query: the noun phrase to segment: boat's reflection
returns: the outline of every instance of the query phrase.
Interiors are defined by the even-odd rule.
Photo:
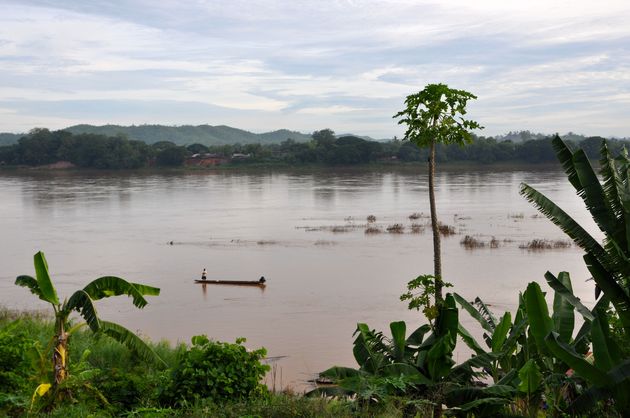
[[[214,286],[230,286],[234,287],[234,286],[246,288],[256,288],[260,289],[261,293],[264,293],[266,288],[266,284],[262,283],[255,285],[244,285],[232,283],[221,283],[213,282],[203,283],[201,280],[197,282],[201,284],[202,292],[204,300],[207,300],[207,295],[208,291],[207,288],[210,283]]]

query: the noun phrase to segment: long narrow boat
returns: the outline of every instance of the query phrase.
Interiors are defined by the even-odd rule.
[[[230,285],[253,286],[258,286],[262,287],[266,286],[266,281],[263,276],[262,278],[256,281],[249,281],[227,280],[212,280],[210,279],[202,280],[198,279],[193,281],[196,283],[205,284],[213,284]]]

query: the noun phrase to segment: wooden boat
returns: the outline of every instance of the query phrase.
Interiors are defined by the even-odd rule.
[[[205,280],[199,279],[193,280],[196,282],[194,283],[207,284],[234,285],[249,286],[257,286],[262,287],[266,286],[266,280],[262,276],[260,280],[254,281],[249,281],[227,280],[218,280],[207,279]]]

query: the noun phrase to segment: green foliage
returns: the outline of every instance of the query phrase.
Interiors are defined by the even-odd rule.
[[[172,146],[174,147],[167,147],[158,151],[156,157],[156,161],[157,165],[162,166],[173,167],[182,166],[189,151],[184,147]]]
[[[144,341],[120,325],[100,320],[97,315],[94,302],[102,298],[120,295],[132,296],[134,305],[142,309],[147,303],[143,295],[159,295],[159,289],[144,285],[130,283],[118,277],[106,276],[95,280],[73,294],[61,304],[49,275],[47,262],[44,255],[40,250],[34,257],[36,279],[23,275],[17,277],[15,284],[27,288],[41,299],[51,304],[55,315],[54,336],[46,350],[50,351],[53,361],[50,366],[54,374],[52,378],[47,378],[41,371],[37,372],[40,377],[38,383],[47,384],[53,384],[52,394],[42,393],[40,395],[46,394],[47,402],[52,402],[61,398],[58,394],[67,393],[63,386],[69,384],[78,377],[75,377],[65,384],[64,381],[68,378],[69,362],[68,342],[71,333],[80,326],[70,327],[69,317],[74,310],[81,315],[93,332],[100,332],[113,338],[135,352],[146,360],[164,364]],[[44,356],[40,350],[36,350],[35,360],[41,359],[37,362],[41,365],[47,364],[42,360]]]
[[[460,117],[467,113],[466,108],[467,102],[478,97],[466,91],[453,89],[443,84],[429,84],[420,92],[407,96],[405,102],[406,108],[396,114],[393,118],[400,118],[398,123],[406,125],[405,139],[410,141],[421,147],[426,147],[434,143],[455,144],[462,144],[473,141],[470,130],[482,128],[477,122]]]
[[[431,299],[435,292],[435,286],[436,278],[432,275],[422,275],[408,282],[407,287],[408,291],[400,296],[400,301],[408,301],[408,309],[413,310],[421,310],[426,318],[431,324],[438,317],[439,309]],[[442,280],[442,287],[452,287],[452,283],[444,282]]]
[[[184,403],[206,398],[214,402],[222,403],[229,400],[253,398],[267,395],[267,387],[259,383],[269,369],[269,365],[264,365],[260,361],[266,354],[266,350],[262,348],[249,352],[242,344],[245,339],[237,339],[234,344],[211,341],[205,336],[194,336],[192,340],[192,347],[182,354],[179,364],[174,369],[170,386],[163,393],[165,401],[172,403]]]
[[[630,274],[630,160],[624,151],[617,158],[613,158],[605,141],[601,143],[600,160],[602,182],[600,182],[583,150],[572,151],[568,145],[556,136],[553,140],[553,146],[572,186],[583,200],[593,219],[605,236],[602,245],[557,205],[535,189],[525,184],[521,185],[521,193],[529,200],[546,216],[557,225],[579,246],[585,251],[584,260],[597,286],[613,304],[626,334],[626,339],[630,342],[630,286],[627,278]]]
[[[15,394],[19,394],[28,387],[29,367],[29,361],[25,354],[35,342],[29,334],[27,329],[19,320],[15,322],[7,324],[0,324],[0,414],[4,411],[11,410],[17,407],[26,406],[25,397],[15,396]]]

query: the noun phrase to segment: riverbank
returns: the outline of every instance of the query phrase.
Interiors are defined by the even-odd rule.
[[[156,343],[147,341],[151,347],[167,364],[167,368],[158,368],[139,359],[121,345],[104,336],[96,336],[87,331],[79,331],[72,334],[69,344],[70,376],[64,384],[65,395],[63,400],[45,402],[34,394],[35,388],[49,379],[49,362],[45,354],[40,361],[34,361],[34,346],[44,355],[51,339],[53,327],[50,316],[46,311],[19,312],[0,307],[0,415],[15,417],[27,415],[52,417],[119,416],[148,417],[238,417],[247,416],[270,417],[347,417],[371,415],[390,417],[402,416],[403,400],[382,405],[362,406],[350,401],[306,397],[292,392],[289,388],[276,388],[275,373],[270,371],[264,380],[269,390],[243,397],[238,395],[214,398],[199,396],[192,399],[170,401],[165,389],[172,387],[171,379],[178,375],[180,379],[194,379],[194,374],[204,370],[191,370],[191,375],[182,376],[175,373],[190,346],[182,344],[174,346],[165,341]],[[225,387],[232,384],[230,380],[222,380],[220,373],[215,375]],[[207,365],[221,371],[226,364]]]
[[[375,163],[347,165],[305,164],[263,163],[229,164],[203,167],[197,166],[165,167],[145,167],[134,169],[106,169],[84,168],[63,164],[50,164],[39,166],[22,166],[0,165],[0,173],[7,172],[27,173],[32,172],[58,172],[101,173],[105,172],[128,173],[196,173],[219,172],[263,172],[267,171],[282,172],[337,172],[385,172],[389,171],[404,172],[426,172],[427,164],[423,162],[379,162]],[[560,168],[559,164],[547,162],[535,163],[516,160],[488,163],[483,163],[471,161],[447,161],[438,163],[437,171],[445,170],[452,171],[494,171],[498,172],[520,170],[546,170]]]

